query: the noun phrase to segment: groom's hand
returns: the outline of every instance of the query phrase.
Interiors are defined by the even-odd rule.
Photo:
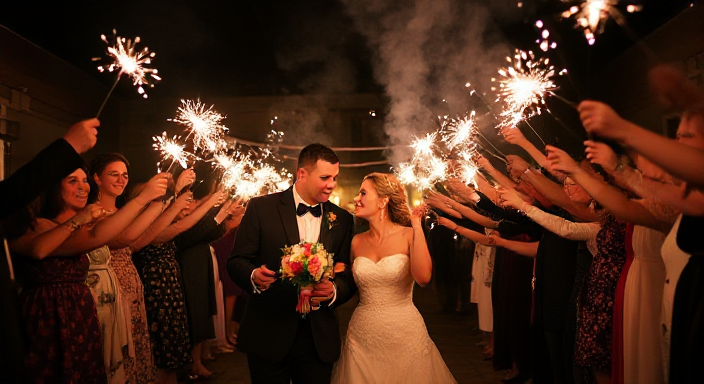
[[[314,290],[311,295],[311,306],[313,309],[317,309],[320,307],[321,303],[332,299],[334,296],[335,287],[331,281],[327,279],[323,279],[322,281],[314,285]]]
[[[268,269],[265,264],[260,267],[261,268],[257,268],[253,271],[252,278],[255,284],[262,290],[268,289],[271,284],[276,281],[276,272]]]

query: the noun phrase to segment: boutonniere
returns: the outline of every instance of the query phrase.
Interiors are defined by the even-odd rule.
[[[326,216],[328,227],[329,230],[333,228],[335,226],[339,224],[336,220],[337,216],[332,212],[328,212],[326,215]]]

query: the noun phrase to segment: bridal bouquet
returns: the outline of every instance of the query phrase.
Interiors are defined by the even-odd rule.
[[[313,285],[321,281],[322,277],[332,277],[333,271],[333,254],[327,253],[322,244],[318,243],[303,242],[299,244],[286,247],[282,249],[284,254],[282,258],[280,271],[282,280],[286,280],[298,287],[299,295],[299,299],[296,310],[304,316],[311,311],[310,302],[310,298],[313,291]]]

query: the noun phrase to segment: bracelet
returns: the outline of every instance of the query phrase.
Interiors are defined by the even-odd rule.
[[[82,225],[77,223],[73,218],[70,218],[66,223],[68,227],[72,232],[76,230],[76,229],[80,229],[82,226]]]

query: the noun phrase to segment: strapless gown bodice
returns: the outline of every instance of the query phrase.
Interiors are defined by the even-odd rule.
[[[433,342],[429,336],[422,317],[412,302],[413,278],[410,272],[410,258],[402,253],[384,257],[377,262],[362,256],[357,256],[351,269],[359,292],[360,300],[350,321],[341,356],[334,369],[332,383],[456,383]]]

